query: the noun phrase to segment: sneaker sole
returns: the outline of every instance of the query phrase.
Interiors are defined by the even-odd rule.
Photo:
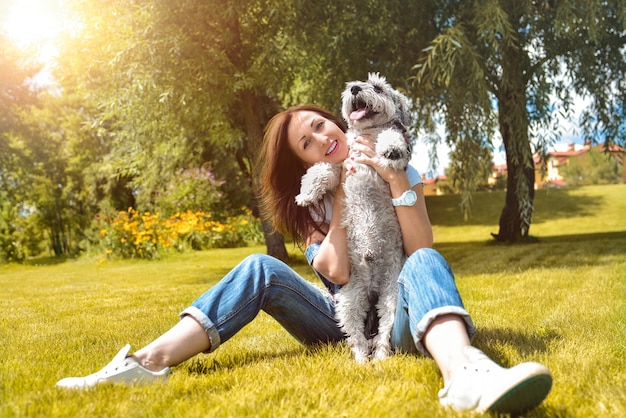
[[[505,395],[501,397],[486,410],[492,412],[506,413],[516,415],[530,410],[536,407],[545,399],[552,387],[552,379],[551,375],[541,374],[533,377],[512,388]]]

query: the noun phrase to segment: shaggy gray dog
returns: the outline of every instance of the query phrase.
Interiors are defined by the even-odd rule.
[[[345,208],[342,226],[346,227],[351,271],[350,281],[337,293],[337,318],[358,363],[364,363],[372,356],[375,361],[387,358],[391,353],[390,336],[395,316],[397,293],[397,280],[405,259],[400,228],[391,197],[389,186],[370,165],[356,164],[355,171],[347,177],[343,185],[345,192]],[[411,155],[411,147],[405,133],[410,120],[408,99],[389,85],[384,77],[370,73],[367,82],[356,81],[348,83],[342,95],[342,114],[348,125],[348,145],[352,145],[356,136],[370,134],[376,143],[375,150],[381,165],[400,170],[406,169]],[[301,190],[295,201],[302,206],[316,205],[327,192],[335,189],[340,181],[342,164],[318,163],[308,169],[301,182]]]

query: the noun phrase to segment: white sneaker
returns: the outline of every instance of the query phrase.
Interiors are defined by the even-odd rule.
[[[130,351],[130,345],[126,345],[113,359],[112,361],[99,371],[93,374],[83,377],[71,377],[65,378],[57,382],[55,386],[77,389],[84,389],[93,387],[101,383],[120,383],[129,384],[135,382],[146,383],[166,379],[170,372],[170,368],[167,367],[158,372],[153,372],[141,366],[138,362],[127,355]]]
[[[466,355],[470,361],[455,371],[447,385],[439,393],[440,403],[445,406],[451,406],[458,411],[493,412],[516,414],[532,409],[541,403],[550,391],[552,384],[552,377],[550,371],[543,365],[533,362],[523,363],[508,369],[500,367],[481,351],[474,347],[469,346],[464,349]]]

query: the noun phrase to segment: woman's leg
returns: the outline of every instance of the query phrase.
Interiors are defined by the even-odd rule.
[[[264,310],[278,321],[288,331],[301,342],[307,344],[322,342],[336,341],[344,337],[334,320],[334,303],[328,294],[324,293],[316,286],[303,279],[288,266],[275,258],[260,254],[255,254],[245,259],[217,284],[206,292],[181,314],[181,321],[169,331],[132,355],[144,366],[151,370],[160,370],[164,367],[177,365],[201,352],[211,352],[234,335],[244,326],[254,319],[260,310]]]
[[[436,250],[424,248],[417,251],[406,260],[398,281],[398,297],[395,322],[391,340],[396,349],[407,352],[418,352],[433,356],[446,380],[451,370],[464,357],[458,353],[468,344],[476,331],[469,314],[464,307],[451,270],[444,258]]]
[[[335,321],[334,300],[330,294],[304,279],[284,263],[273,257],[261,254],[256,254],[246,258],[217,284],[200,297],[181,313],[181,317],[191,316],[201,325],[210,341],[209,351],[213,351],[233,336],[244,326],[253,320],[262,309],[282,325],[287,331],[304,344],[338,341],[345,337]]]
[[[440,369],[444,380],[444,388],[438,393],[441,404],[462,411],[472,410],[478,412],[492,411],[515,414],[534,408],[547,396],[552,384],[551,374],[545,366],[533,362],[523,363],[509,369],[500,367],[479,350],[469,345],[475,330],[469,315],[464,308],[448,264],[440,254],[431,249],[421,249],[412,255],[406,262],[399,279],[398,305],[392,343],[402,350],[423,352],[432,356]]]
[[[424,345],[437,364],[441,372],[445,385],[450,379],[453,371],[468,361],[464,353],[464,348],[470,345],[466,324],[458,315],[451,314],[449,315],[443,315],[434,319],[424,335],[423,340]]]
[[[136,352],[131,356],[147,369],[153,371],[159,371],[167,367],[177,365],[202,352],[210,350],[210,340],[204,329],[196,320],[189,316],[185,316],[172,328],[146,346]]]
[[[85,377],[63,379],[56,384],[64,387],[81,388],[90,387],[102,382],[131,382],[137,380],[147,381],[166,376],[169,372],[169,366],[177,365],[201,352],[213,351],[233,336],[244,326],[254,319],[262,309],[277,320],[287,331],[304,344],[338,341],[344,338],[334,318],[334,300],[329,294],[301,277],[292,269],[275,258],[265,255],[257,254],[248,257],[227,274],[223,279],[197,299],[192,305],[181,313],[181,321],[168,331],[132,356],[128,356],[130,346],[126,347],[101,371]]]

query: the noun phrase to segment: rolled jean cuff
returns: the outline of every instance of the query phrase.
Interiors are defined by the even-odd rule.
[[[204,313],[194,306],[190,306],[180,313],[180,317],[181,319],[186,316],[190,316],[196,320],[204,329],[210,341],[210,348],[204,353],[210,353],[216,350],[220,346],[221,342],[220,336],[215,325],[213,323]]]
[[[425,355],[430,356],[422,341],[426,332],[436,318],[446,315],[456,315],[461,317],[464,321],[470,342],[472,340],[476,332],[475,326],[468,312],[464,308],[456,306],[443,306],[431,310],[421,319],[417,325],[417,331],[415,337],[415,345],[420,352]]]
[[[304,254],[310,266],[311,265],[312,265],[313,260],[317,254],[321,245],[321,242],[317,242],[308,246],[305,251]]]

